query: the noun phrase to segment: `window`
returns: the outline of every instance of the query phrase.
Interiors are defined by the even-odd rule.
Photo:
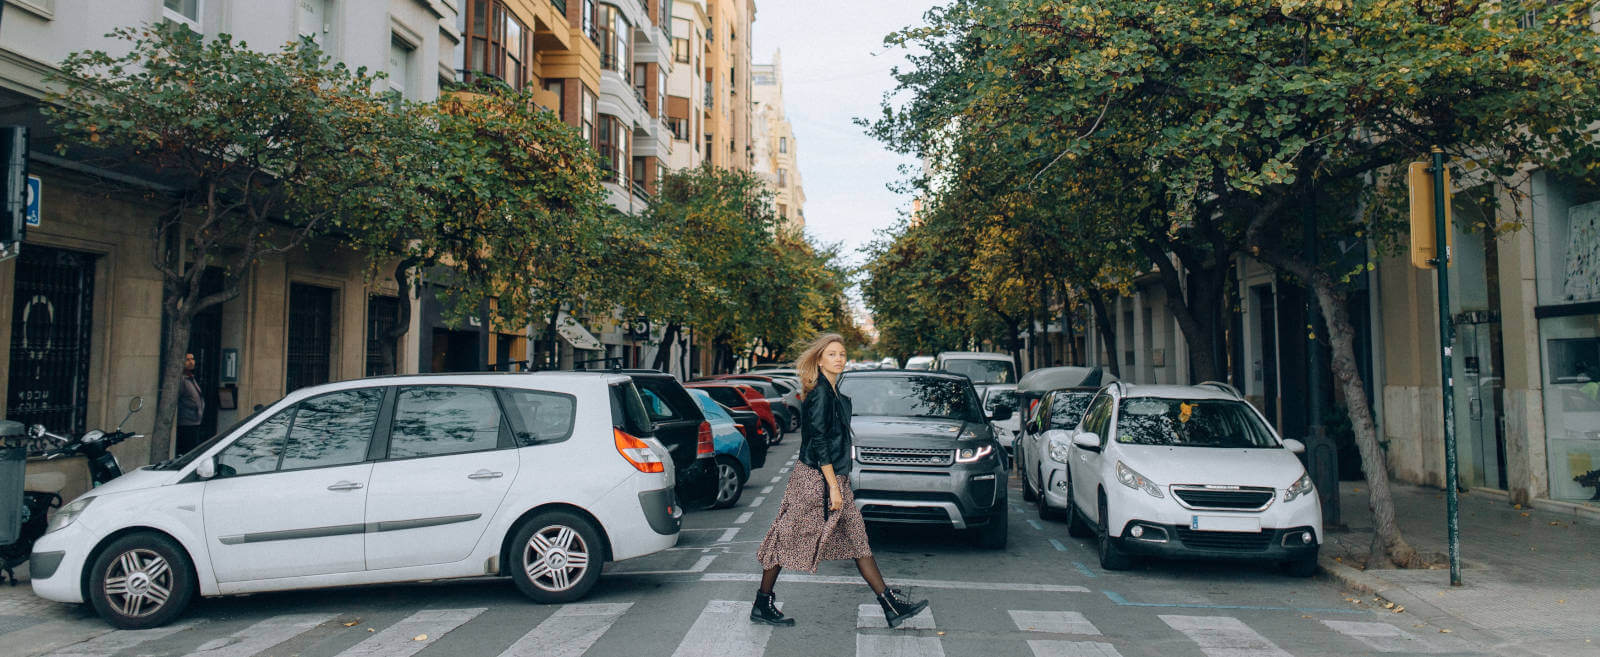
[[[649,95],[648,88],[650,77],[648,73],[648,64],[641,63],[633,65],[633,86],[635,95],[641,106],[645,107],[648,113],[649,109],[646,99]]]
[[[779,167],[777,172],[778,184],[781,187],[787,187],[787,175],[786,168]]]
[[[465,64],[469,78],[475,73],[482,73],[499,79],[516,89],[522,89],[525,83],[528,41],[525,37],[528,29],[502,3],[491,0],[469,0],[468,10],[462,13],[461,27],[468,54]]]
[[[659,65],[657,65],[657,77],[655,115],[659,117],[665,115],[666,111],[666,93],[668,86],[668,78],[667,67]]]
[[[1049,403],[1049,414],[1048,429],[1074,429],[1083,417],[1088,406],[1094,395],[1087,392],[1054,392]]]
[[[596,24],[597,8],[594,0],[584,0],[581,12],[582,27],[584,34],[597,44],[601,43]]]
[[[673,45],[674,61],[680,63],[690,63],[690,41],[686,38],[673,38]]]
[[[397,317],[399,306],[398,298],[390,296],[373,296],[368,298],[367,326],[366,376],[388,375],[396,373],[398,368],[398,354],[395,329],[400,321]]]
[[[584,138],[592,143],[596,141],[595,129],[597,117],[597,95],[585,85],[582,85],[581,96],[581,131]]]
[[[392,36],[390,52],[386,72],[388,76],[387,82],[391,91],[397,94],[402,98],[409,98],[414,96],[408,93],[408,89],[411,85],[411,64],[414,48],[408,43],[402,40],[397,36]]]
[[[1101,445],[1105,444],[1111,413],[1112,404],[1109,396],[1102,395],[1096,398],[1091,404],[1082,422],[1085,431],[1096,433],[1100,437]]]
[[[383,397],[381,389],[369,388],[333,393],[316,397],[297,404],[279,470],[287,470],[358,463],[365,460]]]
[[[646,386],[641,386],[638,390],[641,399],[652,422],[657,423],[677,419],[679,414],[652,389]]]
[[[625,130],[622,121],[610,115],[600,115],[599,138],[597,144],[597,148],[602,158],[602,165],[607,172],[606,179],[613,181],[618,180],[622,171],[621,166],[626,155],[625,142]]]
[[[325,52],[332,52],[334,49],[330,0],[299,0],[300,13],[299,34],[303,36],[310,36]]]
[[[528,390],[502,389],[502,395],[507,411],[507,417],[521,445],[561,441],[571,435],[575,418],[575,398],[569,395]]]
[[[503,67],[501,68],[503,79],[516,88],[522,88],[524,72],[523,62],[525,57],[524,42],[524,26],[507,12],[504,15],[503,25],[504,45],[503,49],[504,55]]]
[[[483,388],[452,386],[421,386],[401,388],[397,399],[390,431],[389,459],[455,454],[493,449],[499,446],[502,425],[500,407],[491,391]]]
[[[969,383],[953,378],[926,376],[880,377],[864,379],[845,378],[840,382],[839,393],[853,399],[852,416],[919,417],[977,421],[979,403]]]
[[[787,205],[780,202],[777,206],[778,214],[782,219],[788,219],[787,210]]]
[[[1243,402],[1220,400],[1186,400],[1148,397],[1122,399],[1116,425],[1117,443],[1167,446],[1230,448],[1273,448],[1277,443],[1252,410]]]
[[[780,154],[784,154],[788,152],[787,143],[787,137],[779,137],[779,146],[778,150]]]
[[[603,69],[615,71],[626,78],[630,75],[632,62],[631,43],[632,29],[621,10],[611,5],[600,5],[597,23],[599,32],[597,42],[601,49],[601,65]]]
[[[556,97],[556,106],[553,108],[556,112],[558,117],[565,121],[570,121],[567,111],[564,80],[558,78],[546,79],[543,86],[545,90],[553,93]]]
[[[710,155],[713,145],[713,135],[707,132],[704,136],[704,150],[706,154]],[[697,151],[698,149],[698,143],[697,145]]]
[[[183,24],[197,31],[200,31],[201,7],[201,0],[164,0],[163,17],[168,20]]]
[[[646,183],[647,158],[639,157],[632,158],[632,181],[636,188],[644,188]]]
[[[687,141],[688,137],[688,123],[686,119],[669,117],[667,120],[667,125],[675,141]]]
[[[255,427],[220,452],[216,460],[216,473],[217,478],[271,472],[276,470],[283,451],[283,445],[294,412],[292,408],[280,412]]]

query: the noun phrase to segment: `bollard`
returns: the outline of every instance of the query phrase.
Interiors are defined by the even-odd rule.
[[[26,462],[25,431],[23,424],[14,421],[0,420],[0,545],[8,545],[18,538],[21,526]]]
[[[1323,524],[1325,528],[1342,526],[1339,499],[1339,490],[1338,451],[1336,442],[1323,431],[1315,431],[1306,437],[1306,464],[1307,470],[1319,495],[1322,511]]]

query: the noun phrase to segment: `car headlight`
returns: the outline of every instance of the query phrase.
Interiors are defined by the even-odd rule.
[[[1057,437],[1052,437],[1049,442],[1049,455],[1051,459],[1059,463],[1065,464],[1069,462],[1069,448],[1072,443],[1068,440],[1064,440]]]
[[[52,533],[73,523],[96,498],[92,496],[75,500],[58,510],[50,519],[45,534]]]
[[[1164,498],[1164,494],[1159,486],[1141,474],[1128,467],[1120,460],[1115,463],[1116,476],[1119,482],[1130,488],[1143,491],[1155,498]]]
[[[1314,485],[1308,473],[1305,473],[1284,491],[1284,502],[1290,502],[1304,495],[1314,492]]]
[[[976,462],[987,457],[992,453],[993,449],[992,445],[984,445],[977,447],[962,448],[958,450],[955,459],[957,463],[969,463]]]

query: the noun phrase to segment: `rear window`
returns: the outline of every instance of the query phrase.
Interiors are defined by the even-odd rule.
[[[550,392],[520,389],[501,389],[502,401],[507,411],[507,416],[521,445],[554,442],[566,439],[572,432],[575,415],[575,398],[570,395]]]
[[[1015,379],[1013,365],[1009,360],[967,359],[950,359],[943,362],[942,370],[951,373],[965,375],[975,384],[1014,383]]]
[[[747,405],[746,401],[735,389],[727,387],[710,387],[701,389],[707,392],[714,400],[723,405],[733,407],[739,407]]]
[[[851,397],[853,416],[887,416],[977,420],[978,401],[970,384],[963,380],[931,376],[871,376],[846,377],[840,382],[840,393]]]
[[[652,437],[652,424],[633,382],[611,384],[611,405],[613,425],[636,437]]]
[[[1188,400],[1140,397],[1121,400],[1116,424],[1116,439],[1118,443],[1148,445],[1227,448],[1261,448],[1276,447],[1277,443],[1253,411],[1242,402],[1227,400]]]

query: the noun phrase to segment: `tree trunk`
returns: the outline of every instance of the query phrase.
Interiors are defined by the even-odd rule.
[[[1064,364],[1073,365],[1082,365],[1076,343],[1074,329],[1072,325],[1071,297],[1067,287],[1063,284],[1063,307],[1061,315],[1063,342],[1063,354]]]
[[[1102,291],[1091,287],[1087,292],[1096,320],[1097,327],[1109,353],[1110,372],[1115,376],[1121,378],[1119,361],[1121,357],[1117,349],[1116,327],[1112,321]]]
[[[1217,323],[1214,318],[1221,310],[1223,295],[1227,282],[1228,263],[1193,262],[1180,257],[1181,269],[1172,262],[1159,245],[1142,245],[1142,250],[1157,266],[1165,295],[1164,306],[1177,322],[1189,348],[1192,380],[1201,381],[1222,380],[1222,370],[1217,355]],[[1185,288],[1182,276],[1187,272],[1190,276],[1189,285]]]
[[[172,442],[179,400],[185,358],[191,333],[191,325],[194,314],[175,298],[164,300],[163,306],[168,309],[169,322],[162,358],[156,414],[150,436],[149,459],[152,464],[172,458]]]
[[[547,370],[554,370],[559,369],[559,358],[557,352],[557,325],[560,309],[560,301],[553,304],[548,327],[547,337],[546,335],[548,349]]]
[[[669,370],[671,362],[671,354],[679,329],[679,325],[675,323],[669,323],[664,330],[662,339],[653,363],[653,369],[665,372]]]
[[[404,258],[396,266],[393,273],[397,291],[397,301],[394,326],[380,338],[386,342],[394,345],[394,351],[381,353],[381,357],[389,361],[385,363],[390,373],[399,373],[399,355],[403,350],[403,346],[397,342],[409,331],[410,318],[412,306],[409,270],[417,264],[417,258]]]

